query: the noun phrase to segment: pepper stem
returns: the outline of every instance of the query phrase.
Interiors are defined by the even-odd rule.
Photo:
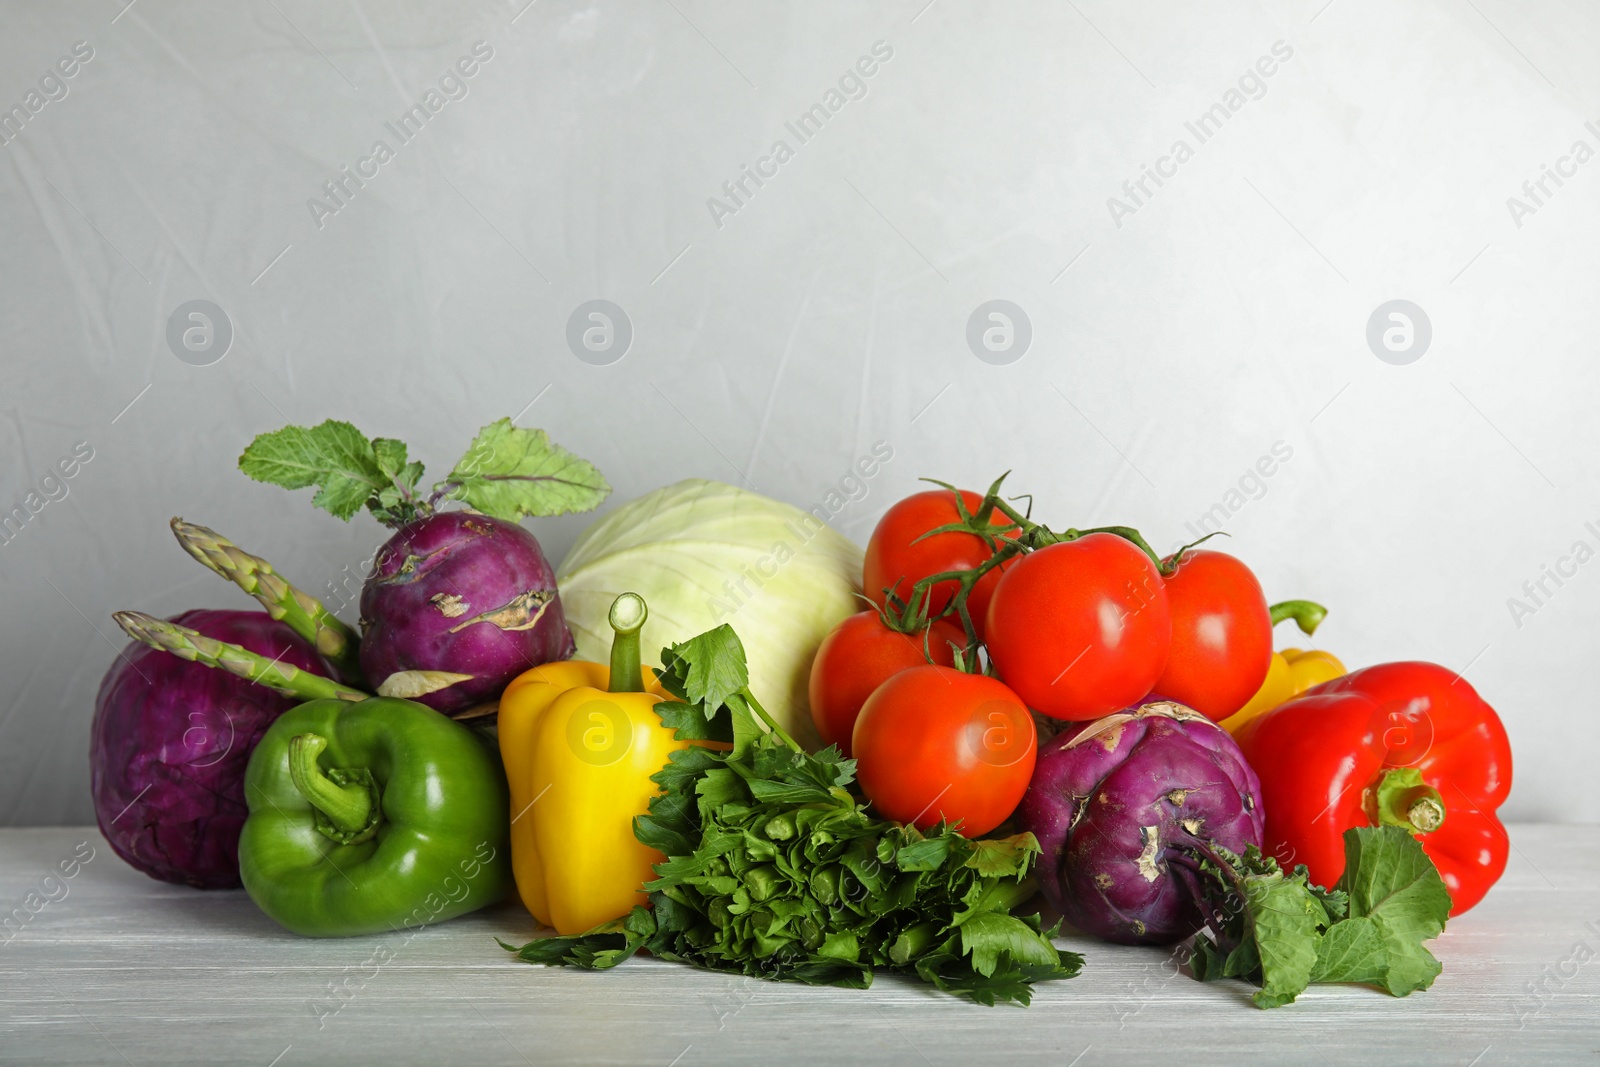
[[[381,812],[374,782],[369,771],[336,769],[324,774],[317,760],[327,746],[327,740],[314,732],[292,736],[289,743],[289,769],[293,784],[317,813],[317,829],[330,838],[344,844],[354,844],[369,839],[376,831]]]
[[[641,658],[641,630],[648,616],[648,608],[643,598],[636,593],[624,592],[615,599],[609,613],[609,621],[614,633],[610,659],[609,693],[643,692],[645,688],[642,677]]]
[[[1438,829],[1445,821],[1446,811],[1440,791],[1425,783],[1416,767],[1387,769],[1368,795],[1368,815],[1378,825],[1397,825],[1415,833],[1427,833]]]
[[[1321,605],[1307,600],[1291,600],[1272,605],[1269,610],[1271,624],[1275,626],[1286,619],[1293,619],[1297,627],[1306,635],[1311,636],[1326,616],[1328,610]]]

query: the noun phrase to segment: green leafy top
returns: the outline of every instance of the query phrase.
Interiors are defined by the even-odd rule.
[[[317,486],[311,503],[346,521],[365,506],[384,524],[395,527],[431,513],[444,501],[458,501],[484,514],[513,521],[526,515],[543,516],[591,510],[607,497],[611,488],[594,466],[550,441],[544,430],[515,428],[509,419],[501,419],[483,428],[451,473],[424,497],[417,489],[424,470],[422,463],[408,460],[407,445],[395,439],[369,439],[348,422],[329,420],[310,428],[291,425],[256,437],[239,458],[239,468],[251,478],[292,489]]]
[[[1274,860],[1252,847],[1243,857],[1213,847],[1198,868],[1221,893],[1205,893],[1214,902],[1208,920],[1212,937],[1197,937],[1191,964],[1196,977],[1202,980],[1230,977],[1250,978],[1262,987],[1252,997],[1258,1007],[1269,1008],[1291,1003],[1310,983],[1360,983],[1378,986],[1398,997],[1430,986],[1442,966],[1423,944],[1443,931],[1452,900],[1436,868],[1411,833],[1397,826],[1351,828],[1344,834],[1346,872],[1332,891],[1311,884],[1303,864],[1286,875]]]
[[[645,887],[651,904],[579,936],[545,938],[511,950],[528,962],[602,969],[614,966],[644,948],[657,957],[754,977],[865,989],[879,969],[900,972],[984,1004],[1030,1001],[1034,982],[1072,977],[1081,968],[1081,956],[1056,950],[1038,915],[1014,916],[1011,911],[1034,894],[1028,871],[1040,848],[1031,834],[972,842],[944,823],[927,832],[873,818],[849,791],[856,766],[832,748],[808,755],[775,725],[748,688],[743,647],[726,624],[662,652],[662,684],[679,699],[656,705],[662,721],[684,739],[729,742],[729,752],[698,744],[674,753],[653,779],[664,790],[634,824],[635,837],[667,855]]]

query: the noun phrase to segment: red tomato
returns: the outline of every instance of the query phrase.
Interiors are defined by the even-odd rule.
[[[1155,563],[1133,543],[1112,533],[1091,533],[1073,541],[1047,546],[1019,559],[998,583],[987,610],[988,651],[1002,679],[1032,708],[1061,720],[1091,720],[1127,707],[1147,695],[1165,667],[1172,633],[1167,595]]]
[[[1037,752],[1037,731],[1028,709],[1006,685],[992,678],[927,664],[894,674],[870,695],[854,726],[853,741],[859,785],[882,817],[928,829],[942,820],[961,821],[960,833],[971,838],[988,833],[1005,821],[1019,804],[1031,779]]]
[[[1258,580],[1243,562],[1217,551],[1193,550],[1185,553],[1175,572],[1164,579],[1172,620],[1171,650],[1165,668],[1153,689],[1162,696],[1182,703],[1219,722],[1241,709],[1259,689],[1267,674],[1273,649],[1272,627],[1268,605]]]
[[[941,489],[916,493],[894,504],[881,518],[869,540],[864,561],[864,592],[879,608],[885,604],[884,590],[891,587],[901,599],[909,596],[913,585],[922,578],[945,571],[972,569],[992,556],[986,541],[975,535],[956,532],[943,533],[912,544],[929,530],[961,520],[953,492]],[[987,604],[1002,574],[1014,560],[988,573],[975,585],[968,598],[968,608],[978,637],[982,639]],[[946,608],[959,587],[956,581],[945,581],[932,587],[927,615],[934,616]],[[963,489],[961,493],[970,515],[982,505],[983,495]]]
[[[874,608],[846,618],[825,637],[813,659],[808,690],[812,717],[823,745],[837,744],[846,757],[852,755],[852,731],[863,704],[879,685],[899,671],[927,664],[922,634],[911,635],[892,630],[883,623],[879,612]],[[965,646],[967,640],[961,628],[946,621],[935,622],[926,642],[933,662],[950,668],[955,663],[950,645]]]

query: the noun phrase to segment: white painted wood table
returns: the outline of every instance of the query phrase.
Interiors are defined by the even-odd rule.
[[[1201,984],[1171,973],[1166,950],[1115,947],[1072,936],[1062,941],[1088,957],[1080,978],[1041,986],[1031,1008],[982,1008],[883,977],[868,992],[809,988],[712,974],[646,959],[600,974],[522,965],[494,945],[496,935],[518,944],[539,931],[521,907],[509,904],[418,933],[331,940],[302,939],[279,930],[239,891],[205,893],[153,881],[125,866],[92,829],[53,828],[0,830],[0,919],[12,915],[0,946],[0,1062],[174,1064],[554,1063],[639,1065],[1042,1062],[1080,1067],[1114,1063],[1359,1063],[1375,1065],[1570,1063],[1600,1059],[1600,908],[1600,826],[1514,826],[1511,869],[1483,904],[1451,925],[1434,947],[1446,967],[1432,990],[1401,1000],[1359,987],[1316,988],[1291,1007],[1265,1013],[1250,1006],[1243,983]],[[93,850],[69,880],[60,873]]]

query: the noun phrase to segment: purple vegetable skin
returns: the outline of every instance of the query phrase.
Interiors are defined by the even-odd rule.
[[[1164,700],[1121,712],[1062,734],[1040,748],[1032,781],[1018,811],[1024,828],[1036,834],[1043,851],[1037,874],[1046,899],[1075,927],[1116,943],[1169,944],[1195,933],[1205,922],[1197,895],[1195,842],[1203,848],[1215,843],[1237,854],[1262,842],[1263,826],[1259,780],[1230,736],[1216,724],[1182,705]]]
[[[575,648],[557,592],[554,572],[533,535],[517,524],[471,512],[438,512],[405,525],[380,549],[362,591],[360,662],[371,684],[447,713],[496,697],[515,676],[537,665],[571,656]],[[470,676],[429,693],[416,686],[434,683],[384,684],[398,673],[428,671]]]
[[[208,666],[134,643],[113,664],[102,681],[91,731],[91,790],[100,829],[120,857],[153,878],[209,889],[240,886],[237,852],[240,829],[248,813],[242,791],[246,762],[263,732],[283,712],[299,701]],[[332,674],[309,643],[260,611],[194,610],[175,616],[171,621],[318,675]]]

